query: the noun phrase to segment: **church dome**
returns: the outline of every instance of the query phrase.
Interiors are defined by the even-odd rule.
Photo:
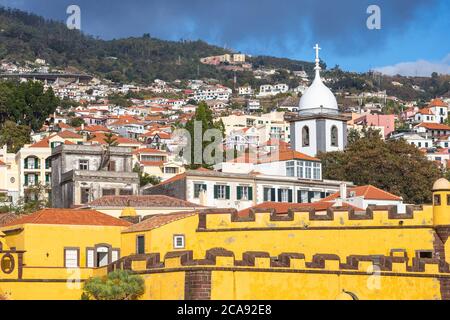
[[[306,91],[300,100],[299,107],[299,114],[320,113],[328,113],[335,114],[339,113],[337,101],[334,95],[329,88],[325,86],[320,76],[320,72],[321,68],[319,64],[320,61],[318,52],[320,49],[316,44],[316,65],[315,69],[316,71],[315,78],[312,84]]]
[[[450,183],[447,179],[443,178],[441,178],[434,183],[433,187],[433,191],[446,190],[450,190]]]

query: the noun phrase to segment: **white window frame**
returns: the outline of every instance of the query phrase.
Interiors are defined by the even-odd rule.
[[[249,186],[240,186],[242,189],[242,194],[241,194],[242,196],[241,201],[248,201],[249,197]]]
[[[280,188],[281,196],[280,202],[284,203],[288,203],[289,201],[289,190],[291,189],[284,188]]]
[[[173,238],[173,248],[176,249],[185,249],[185,235],[174,235]],[[181,244],[179,244],[179,241],[181,241]]]
[[[71,248],[68,248],[64,249],[64,262],[65,268],[79,268],[78,261],[79,263],[79,250],[77,249]],[[68,253],[74,254],[75,252],[75,259],[73,258],[68,259]]]
[[[78,162],[78,169],[82,171],[89,171],[89,160],[85,159],[80,159]],[[86,165],[86,169],[82,169],[82,165]]]
[[[226,194],[227,186],[228,185],[216,185],[217,189],[217,200],[224,200],[228,199],[226,198],[227,192]]]
[[[305,163],[305,178],[308,179],[312,179],[312,171],[313,165],[312,167],[312,162],[308,161],[306,162]]]

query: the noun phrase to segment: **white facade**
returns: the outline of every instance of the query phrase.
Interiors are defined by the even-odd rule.
[[[312,84],[306,91],[300,100],[299,107],[299,117],[291,122],[291,146],[297,151],[308,155],[314,157],[320,152],[327,152],[340,151],[345,149],[347,142],[347,120],[339,114],[337,101],[330,89],[324,85],[320,76],[320,72],[321,68],[319,64],[320,61],[318,53],[319,48],[316,44],[316,75]]]

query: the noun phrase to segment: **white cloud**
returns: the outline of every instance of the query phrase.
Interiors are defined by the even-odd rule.
[[[395,75],[399,74],[405,76],[422,76],[429,77],[433,72],[437,72],[439,74],[450,74],[450,53],[445,58],[437,62],[433,62],[425,60],[418,60],[414,62],[404,62],[389,66],[375,68],[375,70],[387,75]]]

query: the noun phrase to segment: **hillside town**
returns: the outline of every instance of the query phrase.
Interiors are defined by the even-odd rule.
[[[169,82],[157,79],[148,85],[122,84],[84,74],[52,70],[43,58],[22,67],[6,60],[1,65],[1,79],[23,83],[39,82],[46,92],[52,91],[60,103],[38,130],[32,130],[28,142],[13,152],[7,143],[0,147],[0,191],[1,195],[0,232],[0,252],[3,273],[14,279],[46,277],[37,268],[83,268],[81,279],[121,269],[152,273],[165,268],[180,269],[191,280],[185,284],[169,271],[158,280],[152,276],[150,286],[166,289],[148,292],[147,299],[250,299],[241,286],[231,288],[229,282],[211,282],[210,271],[194,270],[201,265],[235,268],[292,268],[314,273],[325,268],[331,272],[365,272],[363,263],[372,262],[388,273],[422,274],[424,280],[449,271],[448,263],[434,255],[438,250],[445,251],[443,243],[433,246],[402,239],[403,227],[419,225],[418,234],[425,239],[428,229],[450,223],[447,210],[439,206],[450,198],[450,183],[443,178],[427,188],[434,205],[421,207],[397,193],[372,185],[330,178],[321,155],[347,151],[351,139],[369,132],[376,133],[382,142],[405,141],[419,151],[435,169],[444,175],[450,165],[449,97],[436,97],[424,104],[418,101],[406,101],[385,92],[335,93],[326,85],[336,80],[325,75],[320,63],[320,47],[315,45],[314,74],[303,71],[288,71],[299,85],[293,88],[284,83],[237,87],[228,87],[216,79],[197,79]],[[317,296],[284,289],[275,299],[314,298],[346,299],[356,297],[397,299],[435,296],[437,291],[392,290],[388,285],[381,291],[340,292],[334,291]],[[39,288],[43,288],[47,299],[78,299],[82,289],[62,290],[56,280],[54,291],[40,285],[24,296],[19,284],[3,285],[0,273],[0,292],[17,299],[38,298]],[[221,129],[214,153],[225,153],[213,163],[193,162],[191,152],[199,146],[201,158],[208,147],[204,124],[209,114],[212,121],[208,129]],[[359,249],[348,234],[353,231],[368,239],[364,229],[382,233],[383,228],[390,230],[394,244],[374,238],[382,255],[372,257],[374,251]],[[203,57],[201,63],[231,70],[253,70],[244,54]],[[289,240],[308,231],[317,233],[324,244],[321,252],[314,251],[312,243],[303,246],[306,254],[286,254],[300,251]],[[258,69],[253,71],[255,78],[261,79],[279,70]],[[254,232],[257,245],[250,248],[246,232]],[[33,233],[46,235],[42,240],[43,250],[33,239]],[[335,248],[332,244],[338,233],[344,247]],[[399,107],[399,112],[390,112],[387,107],[393,104]],[[394,279],[406,287],[414,288],[399,277]],[[251,286],[261,286],[260,280],[254,278]],[[209,290],[199,290],[206,280]],[[182,269],[188,265],[197,267],[190,271]],[[195,131],[195,122],[200,123],[200,132]],[[169,294],[168,288],[173,285],[177,290]],[[261,293],[259,298],[266,299],[270,297]],[[204,279],[196,275],[205,271]],[[40,257],[46,249],[46,259]],[[217,287],[231,289],[217,291]],[[441,297],[448,298],[448,290]]]
[[[340,105],[319,74],[320,66],[316,64],[316,74],[309,79],[305,72],[298,73],[299,88],[289,88],[287,84],[263,85],[259,88],[246,87],[228,88],[213,79],[193,79],[181,85],[181,80],[171,84],[157,79],[151,85],[143,87],[131,84],[117,84],[92,77],[66,74],[60,71],[50,73],[45,60],[37,59],[34,64],[23,67],[4,62],[2,68],[4,78],[18,77],[22,81],[42,81],[45,91],[51,88],[60,101],[71,102],[57,107],[54,113],[49,115],[41,129],[31,133],[31,142],[14,153],[9,152],[6,145],[2,146],[0,157],[1,188],[3,207],[14,207],[42,199],[52,206],[69,208],[88,204],[105,196],[134,196],[150,194],[167,195],[209,207],[223,207],[243,210],[268,201],[284,203],[314,203],[338,192],[343,185],[354,187],[351,181],[329,181],[322,178],[321,163],[316,157],[319,152],[344,150],[347,144],[346,138],[351,131],[378,130],[383,140],[403,140],[416,147],[442,170],[446,170],[450,163],[449,145],[450,141],[449,111],[450,99],[436,97],[420,108],[417,101],[402,101],[396,97],[387,97],[385,92],[364,92],[357,97],[362,103],[356,107]],[[175,134],[178,128],[193,118],[200,103],[205,103],[212,112],[214,121],[222,121],[224,129],[221,145],[224,150],[232,150],[237,153],[234,159],[216,164],[208,170],[189,170],[186,159],[178,154],[184,142]],[[102,182],[88,188],[71,187],[71,200],[61,205],[61,181],[55,178],[70,170],[96,171],[99,176],[103,170],[116,172],[120,181],[129,176],[129,183],[118,184]],[[201,58],[201,63],[217,65],[245,65],[245,54]],[[68,151],[77,159],[68,167],[53,167],[54,161]],[[402,107],[400,114],[384,113],[385,100],[397,101]],[[113,140],[120,160],[105,160],[105,151],[109,148],[108,137]],[[277,104],[267,108],[262,106],[262,98],[278,96]],[[138,174],[151,178],[152,183],[139,183]],[[332,121],[321,121],[322,114],[332,115]],[[230,195],[229,187],[240,189]],[[180,189],[177,181],[184,181],[184,187]],[[379,103],[367,103],[365,97]],[[76,182],[75,175],[67,181]],[[255,150],[255,154],[249,156],[249,150]]]

